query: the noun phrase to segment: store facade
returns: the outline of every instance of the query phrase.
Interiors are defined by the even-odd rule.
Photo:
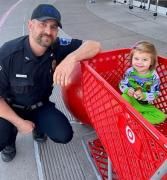
[[[126,3],[124,2],[129,3],[129,5],[140,7],[144,9],[147,9],[154,12],[157,12],[158,14],[167,15],[167,0],[118,0],[119,2]]]
[[[133,0],[133,5],[136,6],[143,7],[152,11],[158,11],[156,12],[164,15],[167,15],[167,0]]]

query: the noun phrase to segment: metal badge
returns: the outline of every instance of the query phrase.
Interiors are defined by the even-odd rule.
[[[30,58],[26,56],[25,57],[25,58],[28,62],[30,59]]]

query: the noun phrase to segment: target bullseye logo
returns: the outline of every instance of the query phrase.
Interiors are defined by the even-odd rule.
[[[126,126],[126,135],[130,143],[134,144],[135,142],[135,135],[132,130],[129,126]]]

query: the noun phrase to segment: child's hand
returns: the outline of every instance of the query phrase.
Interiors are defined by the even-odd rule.
[[[134,92],[134,98],[138,100],[142,100],[144,97],[144,96],[141,90],[138,90]]]
[[[127,94],[131,97],[133,97],[135,92],[133,88],[129,88]]]

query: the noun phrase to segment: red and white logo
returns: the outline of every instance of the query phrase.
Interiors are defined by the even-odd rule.
[[[132,130],[129,126],[126,126],[126,135],[128,139],[131,144],[134,144],[136,139],[135,136],[135,135]]]

